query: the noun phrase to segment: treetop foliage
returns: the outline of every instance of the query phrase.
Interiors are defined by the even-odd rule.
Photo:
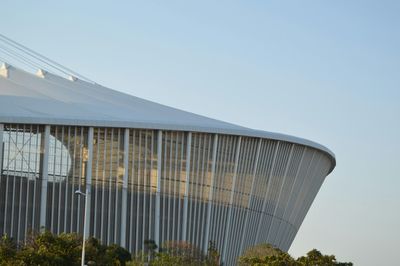
[[[81,253],[82,237],[74,233],[63,233],[59,235],[55,235],[48,231],[40,233],[30,233],[25,242],[21,243],[17,246],[8,236],[3,236],[0,242],[0,266],[17,265],[37,265],[46,266],[55,265],[60,266],[81,265]],[[116,245],[104,246],[96,238],[91,238],[86,241],[86,261],[87,265],[125,265],[131,258],[131,254],[125,249]]]
[[[85,243],[85,264],[90,265],[153,266],[217,266],[221,265],[219,253],[214,242],[210,240],[207,252],[203,253],[200,248],[188,242],[182,241],[169,241],[162,243],[159,248],[154,240],[144,240],[144,250],[132,257],[127,250],[115,244],[103,245],[97,238],[89,238]],[[57,236],[48,231],[39,233],[30,233],[24,243],[16,243],[5,234],[0,240],[0,266],[9,266],[13,265],[20,266],[38,265],[45,266],[55,265],[60,266],[81,265],[82,237],[74,233],[63,233]],[[325,255],[314,248],[305,255],[295,259],[288,254],[269,244],[259,244],[246,250],[238,261],[239,266],[353,266],[351,262],[338,262],[334,255]]]
[[[242,266],[350,266],[354,265],[350,262],[338,262],[334,255],[324,255],[316,249],[309,251],[306,256],[302,256],[296,259],[290,256],[289,254],[278,249],[269,244],[259,244],[246,250],[243,255],[239,259],[239,265]]]
[[[210,240],[207,254],[204,254],[201,249],[190,243],[185,241],[167,241],[163,243],[159,251],[155,250],[158,248],[152,240],[146,240],[144,243],[146,252],[144,252],[135,257],[132,261],[127,264],[130,266],[142,266],[146,265],[153,266],[196,266],[200,265],[207,266],[219,266],[219,254],[214,243]]]

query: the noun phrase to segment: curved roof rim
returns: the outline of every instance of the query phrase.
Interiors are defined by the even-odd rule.
[[[247,136],[278,140],[309,146],[322,151],[330,157],[332,163],[331,172],[337,163],[333,152],[321,144],[305,139],[289,135],[259,130],[255,130],[170,107],[107,88],[103,86],[80,80],[69,80],[50,73],[40,76],[35,75],[8,65],[6,76],[0,76],[0,121],[4,123],[29,123],[63,125],[96,126],[107,127],[140,128],[203,132]]]

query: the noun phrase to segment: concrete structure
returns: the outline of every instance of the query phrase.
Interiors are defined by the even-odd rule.
[[[324,179],[335,168],[335,158],[332,152],[323,146],[308,140],[280,134],[249,129],[164,106],[71,77],[67,79],[42,71],[34,75],[5,64],[0,68],[0,161],[1,165],[0,188],[0,232],[22,241],[29,231],[44,227],[56,233],[67,232],[83,233],[85,225],[87,234],[100,239],[106,244],[117,243],[135,253],[144,248],[144,240],[153,239],[159,245],[168,240],[187,241],[206,251],[210,240],[215,242],[226,265],[233,265],[243,250],[258,243],[269,242],[287,252]],[[83,223],[85,199],[74,194],[76,190],[86,191],[88,224]]]

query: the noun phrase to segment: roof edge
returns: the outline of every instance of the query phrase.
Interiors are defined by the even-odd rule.
[[[198,132],[216,134],[221,134],[232,135],[270,139],[298,144],[313,148],[323,152],[331,159],[331,167],[328,174],[332,172],[336,165],[336,158],[334,153],[330,149],[323,145],[307,139],[285,134],[259,130],[250,129],[250,128],[237,129],[215,128],[187,125],[142,122],[130,122],[103,120],[93,120],[71,119],[48,118],[20,117],[16,118],[1,116],[0,114],[0,123],[32,124],[77,126],[98,127],[112,127],[125,128],[169,130]]]

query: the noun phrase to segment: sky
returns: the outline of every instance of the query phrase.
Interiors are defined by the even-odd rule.
[[[316,248],[327,254],[335,254],[339,261],[351,261],[357,265],[398,265],[398,248],[400,244],[400,18],[400,1],[256,1],[36,1],[3,0],[0,5],[1,33],[103,85],[140,97],[189,111],[256,129],[289,134],[309,139],[325,145],[336,154],[337,166],[324,182],[288,253],[296,257]]]

